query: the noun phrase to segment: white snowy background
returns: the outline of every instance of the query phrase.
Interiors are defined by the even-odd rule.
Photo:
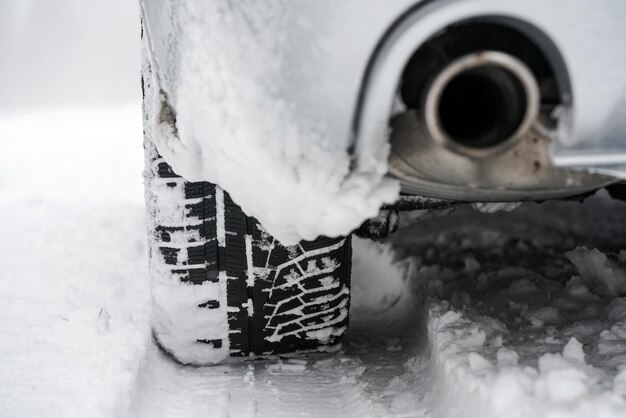
[[[0,417],[290,417],[294,416],[501,417],[626,417],[626,298],[626,215],[626,204],[610,201],[603,192],[582,204],[571,202],[524,205],[513,213],[486,214],[465,206],[446,216],[428,215],[383,245],[357,240],[354,254],[352,323],[342,351],[332,355],[310,355],[207,368],[184,368],[173,363],[152,345],[148,323],[149,299],[141,170],[143,163],[139,81],[138,5],[132,0],[4,0],[0,8]]]
[[[140,63],[139,51],[140,39],[138,1],[117,0],[56,0],[52,1],[30,0],[3,0],[0,4],[0,111],[26,110],[35,107],[49,107],[115,104],[132,101],[136,103],[141,98],[138,82]]]

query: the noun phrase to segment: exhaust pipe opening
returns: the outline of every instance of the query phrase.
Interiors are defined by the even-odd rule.
[[[516,58],[505,53],[492,51],[483,51],[464,56],[451,63],[435,76],[427,89],[423,110],[427,129],[435,141],[456,152],[477,156],[494,153],[507,148],[528,131],[538,116],[540,104],[539,88],[532,72],[526,65]]]
[[[465,71],[454,78],[442,91],[439,106],[437,110],[441,126],[445,133],[454,141],[465,146],[481,148],[496,145],[511,136],[522,123],[526,112],[527,98],[522,85],[513,75],[505,70],[495,67],[481,67]]]

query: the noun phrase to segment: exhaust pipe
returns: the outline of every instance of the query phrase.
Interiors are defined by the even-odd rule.
[[[540,114],[542,95],[533,71],[519,58],[504,52],[488,50],[466,54],[441,66],[428,79],[420,72],[414,80],[407,78],[403,95],[415,97],[410,108],[392,118],[391,154],[389,161],[390,174],[400,180],[404,193],[446,199],[465,201],[494,201],[498,202],[548,199],[576,195],[611,184],[611,180],[603,176],[567,171],[555,166],[550,157],[550,130],[538,121],[546,119],[543,110]],[[410,90],[409,86],[419,86],[420,91]]]
[[[423,107],[423,119],[433,140],[452,151],[474,157],[489,156],[509,148],[527,132],[538,118],[540,103],[540,96],[538,84],[532,72],[523,62],[511,55],[502,52],[490,51],[482,51],[463,56],[444,67],[427,87]]]

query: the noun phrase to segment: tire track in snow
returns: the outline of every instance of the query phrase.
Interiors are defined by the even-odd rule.
[[[414,293],[405,288],[402,295],[391,308],[383,311],[358,306],[358,300],[352,314],[353,320],[341,351],[337,353],[301,355],[228,365],[198,368],[180,366],[154,348],[149,351],[140,374],[130,415],[134,417],[291,417],[299,415],[318,417],[339,417],[388,416],[392,414],[396,393],[388,388],[390,380],[406,372],[405,362],[425,352],[425,322]],[[411,391],[419,401],[426,396],[429,371],[425,355],[423,367],[415,373],[414,386]],[[402,416],[424,416],[417,406],[411,414]]]

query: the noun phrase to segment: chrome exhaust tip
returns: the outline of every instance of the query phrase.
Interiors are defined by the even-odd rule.
[[[539,116],[541,95],[537,81],[531,70],[519,59],[509,54],[495,51],[480,51],[463,56],[450,63],[437,74],[427,87],[423,102],[423,120],[430,135],[435,142],[458,154],[477,158],[491,156],[510,148],[528,132]]]

